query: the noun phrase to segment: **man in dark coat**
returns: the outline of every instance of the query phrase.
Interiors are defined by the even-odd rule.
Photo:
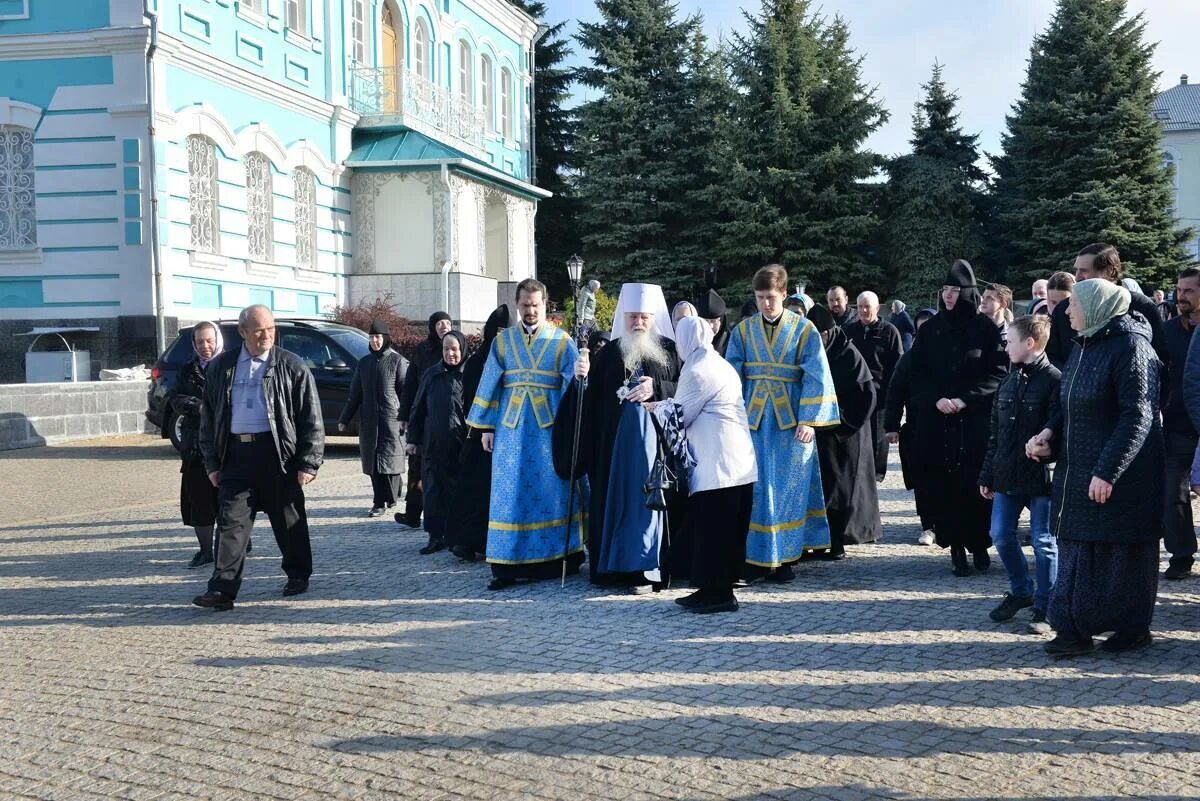
[[[371,477],[373,501],[368,517],[376,517],[398,502],[400,490],[400,478],[404,471],[404,447],[401,440],[399,405],[409,367],[408,361],[392,347],[388,326],[383,321],[373,320],[369,333],[370,352],[359,361],[352,380],[349,396],[338,424],[339,431],[345,431],[355,415],[360,413],[359,432],[359,447],[363,473]]]
[[[576,377],[588,380],[585,395],[580,458],[588,476],[591,490],[588,518],[588,542],[590,577],[594,584],[617,586],[642,587],[657,582],[643,575],[653,570],[612,570],[617,563],[630,563],[646,533],[639,530],[613,530],[615,521],[605,519],[609,509],[622,509],[637,515],[622,513],[638,529],[642,521],[632,521],[645,508],[639,486],[636,498],[610,497],[613,492],[623,492],[624,483],[609,486],[614,478],[624,479],[637,470],[641,460],[620,461],[614,470],[614,455],[618,445],[618,433],[628,405],[661,400],[673,396],[681,367],[673,342],[669,315],[659,287],[629,283],[623,288],[613,325],[613,341],[592,361],[582,358],[576,366]],[[559,416],[565,423],[564,410],[574,410],[578,382],[573,383],[561,402]],[[660,572],[669,573],[670,557],[664,540],[657,564]],[[682,522],[684,498],[676,500],[677,513],[666,523]],[[617,395],[621,389],[629,390],[623,399]],[[629,289],[648,287],[656,292]],[[681,530],[675,525],[667,533]]]
[[[843,329],[838,327],[831,313],[824,306],[814,305],[807,315],[821,334],[837,394],[841,420],[837,427],[817,429],[816,437],[831,540],[831,547],[823,553],[823,558],[840,559],[845,557],[845,545],[875,542],[881,535],[881,522],[870,425],[877,402],[875,383],[867,364]]]
[[[950,548],[955,575],[965,576],[971,573],[966,554],[972,552],[977,570],[989,568],[991,502],[981,497],[976,483],[986,451],[993,394],[1007,371],[1008,360],[997,328],[990,319],[977,313],[980,297],[971,265],[963,259],[953,263],[942,288],[938,313],[924,325],[913,345],[907,407],[913,430],[913,442],[921,444],[912,451],[914,485],[920,507],[927,512],[939,547]],[[888,440],[899,441],[898,431],[890,431]]]
[[[707,321],[714,331],[713,347],[719,354],[724,355],[728,343],[729,333],[726,324],[725,316],[727,311],[725,302],[715,289],[709,288],[707,292],[699,297],[696,304],[698,316]]]
[[[469,561],[476,561],[478,554],[486,554],[486,546],[491,480],[491,454],[482,449],[479,430],[469,428],[462,448],[456,502],[451,509],[447,537],[451,552],[460,558]],[[485,324],[482,341],[479,346],[468,358],[463,369],[462,404],[464,409],[471,409],[492,344],[498,334],[510,324],[509,307],[502,303],[492,313]]]
[[[875,383],[875,393],[878,398],[886,399],[895,368],[903,352],[903,347],[900,333],[894,325],[881,319],[879,299],[874,292],[864,291],[857,299],[858,318],[842,326],[848,337],[865,361]],[[889,450],[883,418],[887,406],[884,402],[877,404],[870,421],[874,458],[874,471],[877,481],[882,482],[886,475],[889,456]]]
[[[412,364],[405,381],[403,394],[400,400],[399,414],[402,432],[406,430],[421,379],[428,369],[442,360],[441,338],[452,329],[451,319],[447,313],[439,311],[431,315],[428,321],[428,334],[426,339],[418,345],[413,355]],[[421,455],[408,456],[408,478],[405,497],[406,505],[404,514],[395,514],[396,522],[415,528],[420,527],[423,508],[423,499],[420,486],[421,468]]]
[[[1198,441],[1197,429],[1188,413],[1188,402],[1185,392],[1185,382],[1194,383],[1195,379],[1189,375],[1188,363],[1194,332],[1200,320],[1200,268],[1189,267],[1178,275],[1176,291],[1178,315],[1164,322],[1164,334],[1172,363],[1177,367],[1169,375],[1167,400],[1163,405],[1163,424],[1166,460],[1164,504],[1165,508],[1164,545],[1171,558],[1163,578],[1177,580],[1191,576],[1197,545],[1191,502],[1191,468]]]

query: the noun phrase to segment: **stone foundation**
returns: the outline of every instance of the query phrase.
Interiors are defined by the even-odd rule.
[[[0,385],[0,450],[34,447],[59,442],[103,436],[158,431],[145,418],[149,381],[97,381],[70,383]]]

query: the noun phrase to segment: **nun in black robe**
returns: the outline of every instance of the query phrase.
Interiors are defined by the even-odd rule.
[[[911,419],[914,446],[912,458],[914,488],[928,513],[938,546],[950,549],[955,575],[970,575],[966,552],[973,553],[976,569],[987,569],[989,561],[991,501],[981,498],[976,481],[987,449],[992,401],[1009,363],[996,324],[978,312],[980,297],[971,265],[963,259],[954,262],[945,280],[939,303],[939,312],[923,326],[913,345],[908,378],[908,412]],[[942,401],[950,401],[955,408],[948,412],[937,407]],[[947,294],[957,295],[952,308],[947,308]]]
[[[485,554],[490,504],[491,471],[492,455],[481,448],[481,430],[469,427],[461,450],[455,501],[450,510],[446,536],[451,552],[462,559],[475,562],[479,554]],[[485,325],[481,343],[467,360],[463,370],[462,386],[463,408],[469,410],[473,403],[491,346],[499,332],[509,326],[509,310],[507,305],[500,305],[490,315]]]
[[[720,330],[714,333],[713,348],[724,357],[730,336],[728,321],[726,317],[727,307],[723,299],[714,289],[710,288],[698,298],[695,306],[698,316],[710,322],[720,320]]]
[[[881,537],[881,523],[870,422],[877,400],[871,373],[862,356],[825,307],[814,304],[807,315],[821,334],[837,395],[842,422],[836,428],[817,429],[816,439],[831,540],[830,549],[812,552],[826,559],[840,559],[845,557],[845,545],[875,542]]]

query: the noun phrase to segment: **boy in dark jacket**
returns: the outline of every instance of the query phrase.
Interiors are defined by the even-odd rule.
[[[988,448],[979,479],[981,495],[993,500],[990,535],[1010,580],[1010,591],[989,615],[996,622],[1009,620],[1021,609],[1033,606],[1030,632],[1047,633],[1046,612],[1057,569],[1057,545],[1049,530],[1051,484],[1048,466],[1027,458],[1024,444],[1041,431],[1058,410],[1060,371],[1049,362],[1044,350],[1050,334],[1050,322],[1045,316],[1022,316],[1009,326],[1006,348],[1013,367],[998,388],[993,405]],[[1018,519],[1023,507],[1030,510],[1036,581],[1029,576],[1027,563],[1016,534]]]

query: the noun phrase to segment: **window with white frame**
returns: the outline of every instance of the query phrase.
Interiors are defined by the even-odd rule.
[[[486,130],[493,131],[495,126],[493,88],[493,69],[492,60],[486,55],[482,55],[480,62],[480,86],[481,98]]]
[[[502,69],[500,76],[500,105],[501,133],[505,139],[513,139],[512,103],[512,73],[507,69]]]
[[[316,233],[316,180],[313,172],[305,168],[297,168],[293,173],[295,218],[295,266],[300,269],[317,269]]]
[[[189,191],[188,198],[191,234],[191,246],[194,250],[212,253],[220,253],[217,155],[215,142],[203,136],[193,135],[187,137],[186,144],[188,163]]]
[[[36,247],[36,208],[34,180],[33,130],[18,126],[0,125],[0,250],[28,250]]]
[[[418,19],[415,31],[414,62],[415,71],[422,77],[432,80],[433,76],[432,69],[432,45],[431,36],[428,25],[424,19]]]
[[[245,12],[261,15],[263,10],[263,4],[264,0],[240,0],[240,9]]]
[[[354,61],[360,65],[367,64],[367,31],[366,0],[352,0],[351,21],[352,43],[352,54]]]
[[[473,68],[473,56],[470,45],[465,41],[460,41],[459,46],[459,94],[462,100],[468,103],[473,103],[473,82],[472,78]]]
[[[307,25],[307,11],[306,7],[308,0],[287,0],[286,11],[286,27],[290,30],[301,35],[307,36],[308,32]]]
[[[251,260],[267,262],[272,261],[273,237],[272,167],[268,158],[261,153],[255,152],[248,155],[245,160],[246,174],[246,185],[248,256]]]

